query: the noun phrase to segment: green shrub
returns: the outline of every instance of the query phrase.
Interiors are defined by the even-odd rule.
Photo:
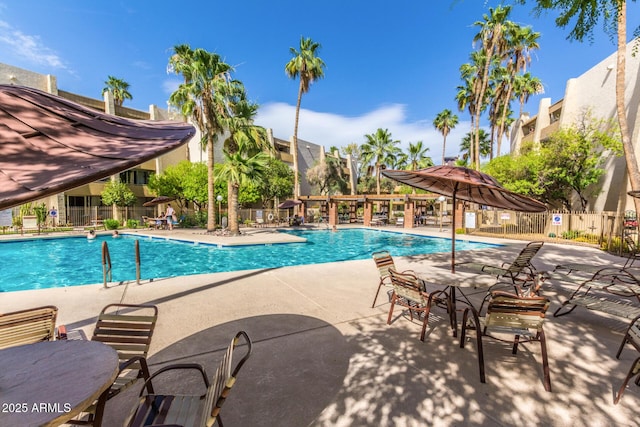
[[[132,229],[138,228],[139,224],[140,224],[139,220],[133,219],[128,219],[126,223],[126,227]]]
[[[455,230],[455,234],[465,234],[465,229],[463,228],[458,228]]]
[[[118,229],[120,225],[120,221],[115,219],[108,219],[104,220],[105,229],[111,230]]]
[[[562,238],[571,240],[576,239],[580,236],[580,232],[578,231],[573,230],[569,230],[562,233]]]

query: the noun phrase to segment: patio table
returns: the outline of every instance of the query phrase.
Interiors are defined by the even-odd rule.
[[[97,399],[106,390],[111,386],[118,373],[118,355],[114,349],[98,341],[53,341],[26,345],[0,350],[0,363],[3,367],[0,371],[0,426],[57,426],[73,418]]]
[[[459,300],[466,304],[476,309],[469,298],[472,294],[485,293],[493,286],[499,282],[494,276],[483,274],[476,274],[464,272],[460,272],[452,273],[450,269],[437,267],[418,267],[412,269],[421,280],[427,284],[434,286],[441,287],[449,291],[449,296],[453,310],[451,314],[455,328],[452,335],[457,338],[457,327],[456,302]],[[458,290],[464,299],[460,300],[456,294]],[[476,289],[479,291],[471,293],[469,291]],[[463,290],[467,290],[466,294]]]

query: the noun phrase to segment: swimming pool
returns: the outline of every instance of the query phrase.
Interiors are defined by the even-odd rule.
[[[366,229],[345,229],[338,232],[327,230],[298,230],[285,232],[306,238],[307,243],[295,243],[233,247],[220,247],[216,245],[187,243],[160,238],[126,235],[114,240],[111,236],[101,236],[91,241],[84,237],[30,240],[0,243],[0,292],[102,283],[101,245],[107,240],[112,263],[113,282],[135,280],[136,272],[134,254],[134,240],[139,240],[141,259],[141,279],[159,278],[218,272],[267,268],[366,259],[370,258],[372,251],[388,250],[395,256],[415,255],[451,251],[451,239],[433,238],[410,234]],[[456,241],[457,251],[494,247],[498,245],[464,241]]]

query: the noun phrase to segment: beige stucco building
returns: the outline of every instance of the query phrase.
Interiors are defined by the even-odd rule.
[[[516,124],[512,133],[511,152],[516,154],[524,142],[538,142],[542,141],[561,127],[575,124],[588,111],[594,119],[611,119],[617,121],[615,89],[617,53],[612,54],[578,77],[569,79],[566,84],[564,98],[553,103],[549,97],[540,100],[537,114],[531,117],[523,116]],[[627,209],[634,209],[632,200],[626,193],[630,190],[624,157],[615,157],[606,153],[605,165],[606,173],[601,180],[595,196],[589,200],[588,210],[597,211],[623,211]],[[626,95],[625,102],[631,138],[637,153],[640,153],[640,55],[633,55],[634,44],[637,48],[640,38],[627,45],[626,66]]]
[[[111,92],[104,93],[104,99],[96,99],[60,90],[55,76],[41,74],[9,65],[0,63],[0,84],[10,84],[30,87],[50,93],[102,112],[132,119],[145,120],[181,120],[185,119],[176,111],[168,110],[150,104],[148,112],[115,105]],[[188,159],[193,162],[206,162],[207,156],[200,143],[201,135],[196,126],[196,135],[185,145],[171,152],[119,174],[120,181],[127,183],[138,199],[138,206],[154,197],[147,186],[150,174],[163,172],[167,167]],[[78,224],[86,221],[86,218],[71,218],[71,211],[84,211],[83,217],[97,217],[93,212],[102,205],[101,194],[108,179],[104,179],[42,200],[48,207],[57,207],[59,221]],[[328,155],[340,158],[345,176],[348,176],[352,193],[355,194],[356,182],[355,165],[348,156],[345,160],[336,153],[326,153],[323,146],[302,140],[298,140],[299,166],[301,181],[301,194],[308,195],[312,194],[312,189],[305,177],[306,171]],[[274,156],[291,166],[293,162],[292,145],[290,141],[274,138],[272,131],[268,129],[269,141],[274,148]],[[214,155],[217,163],[224,158],[222,151],[222,144],[216,144]]]

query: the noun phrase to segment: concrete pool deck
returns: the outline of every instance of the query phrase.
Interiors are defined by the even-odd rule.
[[[197,361],[205,365],[211,376],[224,348],[235,332],[245,329],[254,342],[253,351],[221,413],[227,426],[541,426],[637,426],[640,387],[630,385],[619,405],[613,405],[612,396],[638,353],[629,346],[618,360],[614,357],[627,322],[579,308],[570,315],[556,318],[551,315],[573,287],[547,281],[543,293],[553,300],[545,326],[547,336],[553,393],[544,392],[539,344],[523,345],[516,356],[511,355],[511,345],[485,339],[486,385],[479,382],[476,353],[473,340],[460,350],[458,339],[452,337],[442,311],[434,308],[425,343],[418,340],[420,324],[396,313],[390,326],[386,324],[389,307],[388,298],[380,296],[375,308],[370,308],[379,277],[371,259],[271,269],[208,274],[113,285],[106,290],[101,284],[75,287],[5,293],[0,296],[0,312],[51,304],[59,308],[58,323],[83,330],[89,337],[98,312],[108,303],[156,304],[160,311],[149,359],[152,371],[171,362]],[[537,268],[547,270],[564,263],[621,264],[625,260],[588,247],[546,244],[533,261]],[[506,243],[506,246],[480,251],[465,251],[457,253],[457,261],[482,261],[494,264],[511,260],[526,243],[473,237],[477,241]],[[139,386],[108,402],[105,426],[120,426],[134,403]],[[448,268],[450,253],[395,258],[399,269]],[[280,237],[271,229],[252,229],[240,237],[201,236],[211,242],[249,241],[273,244]],[[190,230],[152,231],[177,238],[190,238]],[[411,232],[449,238],[449,233],[417,228]]]

